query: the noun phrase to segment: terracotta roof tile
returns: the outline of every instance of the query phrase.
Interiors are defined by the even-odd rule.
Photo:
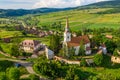
[[[70,46],[79,46],[81,41],[83,41],[84,44],[90,43],[90,41],[87,35],[85,35],[83,36],[73,37],[70,42],[67,43],[69,47]]]
[[[106,38],[112,39],[114,37],[111,35],[106,35]]]

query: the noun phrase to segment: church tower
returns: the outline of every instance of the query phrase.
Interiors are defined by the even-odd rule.
[[[67,17],[66,22],[66,23],[64,35],[64,41],[65,43],[71,41],[71,34],[69,28],[69,22]]]

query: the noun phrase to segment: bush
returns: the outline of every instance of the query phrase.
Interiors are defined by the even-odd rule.
[[[30,80],[39,80],[39,77],[34,74],[30,74],[29,76]]]
[[[9,76],[9,79],[12,80],[19,80],[20,78],[20,72],[18,68],[10,68],[8,72]]]
[[[67,72],[65,79],[66,80],[79,80],[78,74],[77,76],[75,73],[75,68],[74,67],[70,67],[70,68]]]
[[[4,72],[0,72],[0,80],[7,80],[6,74]]]
[[[1,61],[0,62],[0,71],[4,72],[5,70],[6,72],[6,69],[13,66],[13,62],[5,60]]]
[[[103,61],[103,54],[96,54],[93,59],[95,64],[98,66],[102,66],[101,65]]]
[[[80,64],[80,66],[84,67],[88,65],[87,64],[84,58],[82,58]]]

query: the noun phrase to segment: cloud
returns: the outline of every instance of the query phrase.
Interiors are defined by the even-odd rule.
[[[61,8],[70,7],[74,7],[88,4],[101,1],[106,1],[104,0],[40,0],[40,1],[34,4],[33,7],[34,8],[40,8],[44,7],[57,8]]]
[[[52,8],[61,8],[70,7],[74,7],[88,4],[101,1],[106,1],[104,0],[0,0],[0,8],[6,9],[10,8],[8,9],[15,9],[22,8],[26,9],[37,8],[47,7]]]

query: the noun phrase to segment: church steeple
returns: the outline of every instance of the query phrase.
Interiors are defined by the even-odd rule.
[[[64,42],[68,42],[71,41],[71,34],[69,28],[69,22],[67,17],[66,19],[66,23],[64,35]]]
[[[65,32],[69,32],[69,23],[68,18],[67,16],[66,21]]]

